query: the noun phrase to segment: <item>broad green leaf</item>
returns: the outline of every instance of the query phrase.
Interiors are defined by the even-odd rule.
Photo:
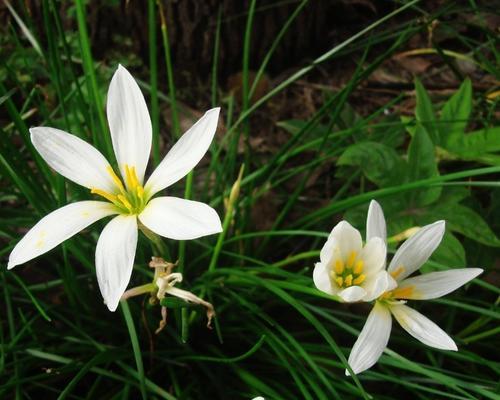
[[[472,85],[470,80],[466,78],[457,92],[445,103],[440,116],[439,133],[442,145],[447,148],[453,148],[456,144],[460,143],[465,131],[472,108]]]
[[[420,122],[426,129],[433,143],[439,145],[441,142],[438,131],[436,125],[436,118],[434,109],[432,103],[428,94],[421,82],[417,78],[415,79],[416,101],[416,107],[415,114],[418,122]]]
[[[394,149],[383,144],[374,142],[367,141],[354,144],[347,148],[338,160],[337,165],[347,165],[360,167],[367,178],[380,187],[392,186],[404,181],[406,166],[403,160]]]
[[[466,134],[459,143],[456,144],[454,148],[450,149],[463,158],[474,158],[490,153],[500,151],[500,126],[495,127],[486,128]]]
[[[401,122],[403,123],[406,130],[410,135],[411,136],[413,136],[415,132],[416,128],[416,123],[415,118],[408,116],[402,115],[400,118]]]
[[[452,231],[459,233],[475,241],[489,246],[500,247],[500,240],[480,215],[470,208],[460,204],[441,203],[429,210],[427,216],[430,221],[441,219],[446,220],[447,228]]]
[[[418,124],[417,128],[408,148],[408,175],[409,181],[414,181],[434,177],[439,175],[435,155],[435,150],[434,145],[430,139],[423,125]],[[441,187],[431,187],[418,190],[409,194],[413,206],[423,206],[428,205],[436,201],[441,196]]]
[[[470,191],[463,187],[455,186],[447,187],[446,190],[443,190],[439,202],[441,205],[446,203],[447,204],[455,204],[460,202],[466,198],[470,196]]]
[[[443,237],[442,241],[432,255],[432,260],[449,267],[461,268],[466,266],[466,260],[465,251],[461,243],[451,232],[447,231]],[[424,273],[436,270],[427,264],[420,271]]]

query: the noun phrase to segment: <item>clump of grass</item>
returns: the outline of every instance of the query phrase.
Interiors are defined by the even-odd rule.
[[[78,399],[163,398],[167,399],[250,398],[262,394],[266,399],[389,398],[498,398],[498,290],[493,273],[497,246],[499,149],[497,99],[465,82],[454,96],[433,100],[425,83],[416,82],[416,103],[409,116],[391,112],[406,99],[404,90],[365,114],[351,106],[352,97],[366,94],[366,84],[371,74],[396,53],[407,49],[408,41],[444,16],[469,13],[480,18],[490,10],[475,5],[443,6],[430,11],[417,0],[405,3],[286,76],[261,97],[252,102],[258,78],[264,74],[275,52],[308,2],[298,2],[254,76],[249,67],[250,48],[260,43],[251,31],[258,20],[259,2],[252,1],[246,14],[245,35],[241,39],[243,101],[223,93],[219,73],[220,31],[226,17],[222,10],[216,15],[212,73],[205,108],[221,104],[224,110],[223,129],[211,148],[209,160],[172,191],[210,204],[226,217],[224,234],[183,244],[166,240],[165,259],[179,260],[187,289],[206,296],[217,310],[216,330],[206,330],[203,309],[181,307],[169,309],[167,326],[158,336],[153,333],[160,318],[159,307],[137,297],[124,304],[121,312],[109,313],[102,303],[95,280],[94,253],[99,227],[90,228],[53,251],[13,271],[0,270],[3,303],[0,327],[0,397]],[[35,20],[23,2],[12,6],[17,16],[3,30],[1,42],[6,55],[0,70],[0,202],[0,255],[5,261],[17,241],[39,218],[69,200],[85,199],[88,193],[51,172],[30,143],[28,128],[37,124],[58,127],[91,142],[111,159],[113,154],[103,110],[104,91],[116,64],[127,60],[95,60],[84,2],[78,0],[67,10],[51,0],[42,1],[40,20]],[[334,222],[344,216],[361,229],[368,202],[374,197],[382,203],[389,219],[389,236],[443,217],[450,225],[441,248],[424,268],[432,270],[469,265],[486,268],[484,276],[452,295],[423,306],[424,311],[456,339],[460,352],[452,353],[425,348],[396,328],[378,366],[356,377],[345,377],[346,358],[370,307],[338,304],[312,286],[312,267]],[[149,0],[149,60],[144,61],[143,90],[149,95],[154,134],[152,160],[158,164],[162,142],[180,135],[180,104],[176,83],[177,71],[170,60],[168,30],[161,5]],[[266,106],[320,68],[333,70],[336,63],[354,56],[358,64],[338,90],[323,88],[317,96],[318,108],[305,119],[272,121],[288,135],[286,141],[261,158],[250,140],[260,132],[259,113],[271,112]],[[479,64],[477,74],[498,75],[495,35],[482,25],[479,38],[457,33],[462,52]],[[152,280],[147,264],[156,250],[144,239],[140,239],[132,287]],[[434,49],[444,68],[460,71],[452,54],[436,42]],[[240,192],[229,208],[227,199],[244,163]],[[172,131],[165,130],[163,112],[168,105],[172,118]],[[440,22],[449,31],[456,29],[452,23]],[[68,30],[68,21],[79,29]]]

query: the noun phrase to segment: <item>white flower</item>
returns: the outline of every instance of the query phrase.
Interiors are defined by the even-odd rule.
[[[483,270],[479,268],[463,268],[429,273],[408,278],[413,273],[419,269],[428,259],[441,242],[445,229],[445,221],[438,221],[420,229],[407,240],[403,244],[397,251],[388,267],[388,271],[397,283],[396,287],[388,290],[378,298],[352,350],[348,361],[353,371],[357,374],[369,368],[376,363],[388,343],[392,322],[391,314],[408,333],[426,345],[445,350],[458,350],[455,342],[438,326],[426,317],[413,309],[405,305],[406,300],[419,300],[434,299],[445,295],[455,290],[481,274]],[[372,201],[370,208],[377,213],[376,219],[378,223],[378,234],[385,233],[385,220],[381,209],[376,202]]]
[[[344,302],[372,301],[388,290],[393,289],[396,285],[394,279],[385,271],[386,249],[386,241],[385,222],[378,203],[371,202],[367,219],[367,228],[366,243],[363,248],[361,234],[346,221],[342,221],[334,227],[320,253],[320,262],[315,264],[313,275],[314,284],[320,290],[329,294],[339,296]]]
[[[130,280],[138,238],[138,223],[155,233],[171,239],[186,240],[220,232],[222,228],[220,220],[215,210],[203,203],[172,197],[152,197],[157,193],[178,181],[197,165],[206,152],[215,134],[220,108],[210,110],[186,132],[172,148],[144,184],[144,177],[151,149],[152,135],[151,123],[145,100],[136,82],[127,70],[120,65],[111,80],[107,98],[107,113],[114,150],[122,180],[115,172],[110,164],[98,150],[78,137],[54,128],[38,127],[30,129],[32,143],[48,164],[59,173],[72,181],[90,189],[91,193],[101,196],[108,201],[83,201],[67,205],[45,216],[23,237],[10,254],[8,268],[24,263],[48,251],[98,220],[111,215],[117,215],[106,225],[99,238],[96,250],[96,271],[100,290],[109,309],[114,311]]]

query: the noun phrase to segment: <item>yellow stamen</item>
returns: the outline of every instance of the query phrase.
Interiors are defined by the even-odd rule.
[[[127,187],[130,189],[132,188],[132,181],[131,172],[128,165],[126,163],[124,167],[125,169],[125,179]]]
[[[344,282],[346,287],[348,287],[352,285],[353,278],[352,274],[350,274],[345,277],[345,281]]]
[[[137,195],[139,198],[139,199],[143,200],[144,194],[144,189],[141,185],[137,186],[136,191],[137,191]]]
[[[119,189],[122,194],[126,193],[125,192],[125,189],[122,182],[116,174],[113,169],[109,164],[106,169],[107,169],[107,171]]]
[[[130,170],[133,186],[134,188],[138,186],[139,186],[138,178],[137,176],[135,167],[134,166],[130,168]]]
[[[117,195],[118,199],[131,213],[133,208],[129,201],[122,195]]]
[[[356,252],[354,251],[352,251],[349,256],[347,262],[347,267],[351,268],[353,266],[356,259]]]
[[[364,261],[362,260],[358,260],[360,261],[357,261],[353,270],[354,274],[358,275],[362,273],[364,265]]]
[[[115,203],[118,201],[117,196],[109,193],[103,190],[99,189],[92,188],[91,191],[92,194],[96,194],[101,196],[113,203]]]
[[[125,170],[127,187],[131,190],[134,191],[139,186],[140,186],[136,172],[135,168],[134,166],[130,167],[126,164],[125,165]]]
[[[335,273],[339,275],[343,273],[344,269],[344,263],[341,259],[337,259],[335,262]]]
[[[415,286],[406,286],[408,287],[397,288],[392,292],[392,296],[395,298],[402,299],[415,298],[414,287]]]
[[[405,269],[404,266],[400,265],[402,266],[397,267],[397,268],[389,274],[395,279],[403,273]]]
[[[366,278],[366,276],[362,274],[360,275],[353,280],[352,282],[354,285],[358,285],[362,283]]]
[[[329,274],[331,279],[335,279],[336,277],[336,276],[335,272],[331,270]]]
[[[339,277],[336,278],[335,281],[339,287],[342,287],[343,285],[343,278],[339,276]]]

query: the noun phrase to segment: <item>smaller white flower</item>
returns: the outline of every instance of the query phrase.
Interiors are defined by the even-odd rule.
[[[396,281],[385,271],[386,251],[386,230],[382,212],[378,203],[372,201],[368,213],[366,243],[364,247],[360,232],[354,228],[346,221],[342,221],[334,227],[320,253],[320,262],[316,263],[313,275],[314,284],[320,290],[326,293],[340,297],[344,302],[372,301],[385,292],[396,287]]]
[[[380,357],[387,345],[391,331],[392,321],[391,314],[408,333],[426,345],[443,350],[457,350],[457,346],[451,337],[432,321],[415,310],[405,305],[407,300],[419,300],[434,299],[445,295],[457,289],[476,277],[484,271],[479,268],[466,268],[435,272],[408,278],[413,273],[417,271],[428,259],[440,243],[445,231],[445,221],[438,221],[421,228],[407,240],[403,244],[397,251],[390,264],[387,271],[396,282],[396,286],[389,289],[379,296],[349,356],[348,362],[354,373],[358,374],[374,365]],[[376,218],[379,228],[379,232],[385,231],[385,220],[381,209],[376,202],[372,201],[370,208],[378,214]]]

